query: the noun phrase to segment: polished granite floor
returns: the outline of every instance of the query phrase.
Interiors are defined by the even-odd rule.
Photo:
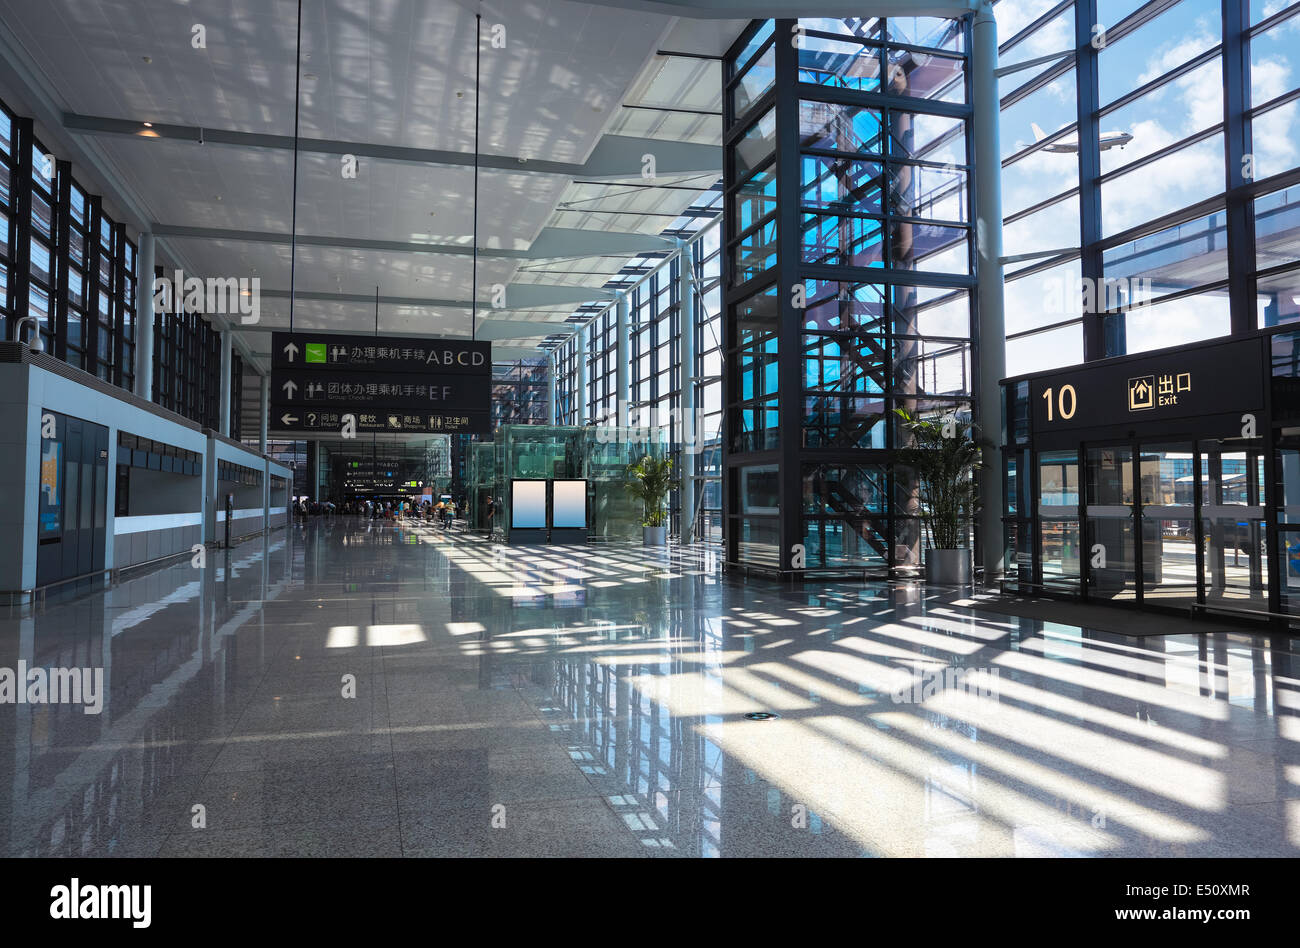
[[[1300,854],[1300,662],[1291,639],[1221,633],[1138,638],[979,610],[969,598],[908,585],[841,583],[792,588],[723,575],[711,551],[628,547],[510,548],[424,526],[403,527],[341,518],[281,530],[194,565],[188,560],[97,593],[0,617],[0,665],[104,666],[108,701],[98,716],[67,705],[0,705],[0,837],[6,855],[171,856],[1255,856]]]

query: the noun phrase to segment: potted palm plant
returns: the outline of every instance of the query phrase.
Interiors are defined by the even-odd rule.
[[[646,453],[626,468],[630,479],[624,486],[629,494],[643,502],[643,543],[647,546],[662,546],[666,544],[667,518],[667,500],[671,485],[672,462],[670,458],[657,459]]]
[[[922,518],[927,530],[925,565],[926,582],[937,584],[969,584],[972,576],[971,552],[968,545],[971,523],[979,508],[979,496],[974,474],[983,465],[981,443],[976,426],[953,417],[935,420],[918,419],[903,409],[895,409],[904,429],[912,436],[912,444],[898,452],[899,462],[912,469],[918,481]]]

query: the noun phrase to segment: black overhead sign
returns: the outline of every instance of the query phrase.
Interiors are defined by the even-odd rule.
[[[1209,346],[1170,350],[1145,358],[1115,362],[1107,361],[1068,368],[1056,373],[1029,379],[1034,432],[1082,428],[1127,428],[1141,422],[1263,410],[1265,373],[1261,339],[1256,338]]]
[[[356,432],[483,433],[490,431],[491,343],[450,340],[277,332],[272,334],[271,429],[323,434],[342,432],[350,421]]]
[[[335,408],[351,406],[367,410],[417,408],[424,411],[444,412],[466,410],[483,410],[490,398],[491,380],[489,376],[414,376],[377,372],[352,372],[345,375],[331,370],[296,369],[274,371],[271,396],[277,403],[316,408]]]

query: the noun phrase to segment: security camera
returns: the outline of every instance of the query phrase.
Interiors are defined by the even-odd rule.
[[[31,322],[33,331],[32,336],[28,344],[30,351],[40,353],[44,351],[44,346],[37,317],[29,315],[18,320],[15,327],[15,336],[13,341],[21,342],[23,324]]]

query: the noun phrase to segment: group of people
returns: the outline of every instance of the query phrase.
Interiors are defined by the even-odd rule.
[[[459,507],[453,498],[415,502],[405,500],[385,501],[359,498],[339,505],[330,500],[320,502],[302,498],[294,502],[293,508],[296,515],[304,520],[313,516],[332,517],[339,514],[362,517],[366,519],[400,521],[412,519],[436,523],[444,529],[452,529]]]

